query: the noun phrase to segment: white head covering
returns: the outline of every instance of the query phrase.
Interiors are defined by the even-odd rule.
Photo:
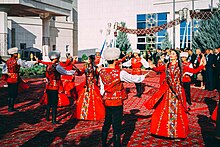
[[[180,57],[186,57],[187,59],[188,55],[188,52],[181,52],[180,55]]]
[[[114,60],[119,58],[120,54],[120,49],[118,48],[106,48],[104,51],[103,56],[105,60]]]
[[[58,51],[53,51],[49,52],[49,55],[48,55],[51,61],[52,60],[56,58],[60,58],[60,52]]]
[[[135,53],[140,54],[140,50],[138,49],[133,49],[133,53]]]
[[[62,62],[66,62],[67,58],[68,57],[61,57],[60,60]]]
[[[101,50],[97,48],[95,51],[96,52],[101,52]]]
[[[13,55],[13,54],[17,54],[18,53],[18,49],[19,48],[16,47],[8,49],[8,54]]]

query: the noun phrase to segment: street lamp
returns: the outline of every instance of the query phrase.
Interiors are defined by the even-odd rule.
[[[183,18],[186,19],[187,19],[188,15],[188,8],[183,8]]]
[[[179,10],[179,17],[181,21],[183,18],[183,10]]]

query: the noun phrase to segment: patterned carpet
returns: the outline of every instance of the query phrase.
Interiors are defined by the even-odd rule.
[[[45,116],[44,106],[41,106],[38,102],[43,93],[45,83],[43,78],[36,79],[25,79],[30,86],[30,89],[20,94],[16,101],[15,107],[20,111],[15,113],[7,113],[7,93],[5,88],[0,88],[0,147],[19,146],[29,147],[32,146],[44,147],[49,146],[74,146],[91,147],[100,146],[101,132],[101,128],[103,124],[103,121],[78,121],[71,118],[72,114],[74,110],[74,106],[59,108],[58,113],[58,120],[61,124],[53,125],[49,122],[45,121],[44,114]],[[189,134],[187,139],[178,142],[164,138],[160,138],[150,135],[150,123],[152,111],[148,111],[143,105],[144,102],[156,92],[159,86],[159,75],[157,75],[153,72],[150,72],[149,77],[145,79],[143,86],[146,88],[141,98],[133,97],[135,94],[135,84],[125,84],[130,97],[125,101],[124,110],[123,131],[122,140],[123,146],[137,146],[135,147],[146,146],[152,147],[155,146],[176,146],[174,147],[191,146],[195,147],[202,146],[218,146],[218,142],[214,137],[214,131],[215,123],[210,121],[210,117],[217,103],[218,97],[216,91],[208,92],[210,91],[203,90],[196,88],[192,88],[191,92],[193,103],[189,117]],[[83,76],[75,78],[78,85],[84,78]],[[112,145],[112,130],[109,136],[109,145]],[[4,82],[0,81],[0,87],[3,87]]]

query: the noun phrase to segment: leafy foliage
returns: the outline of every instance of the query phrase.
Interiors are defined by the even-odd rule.
[[[119,31],[118,34],[116,41],[116,45],[119,49],[120,48],[121,51],[126,51],[131,50],[131,45],[127,35],[127,33]],[[124,22],[120,22],[121,26],[124,27],[126,26],[126,23]]]
[[[38,75],[45,75],[46,70],[46,66],[44,65],[34,65],[33,67],[29,68],[22,68],[21,66],[20,71],[20,75],[23,76]]]
[[[85,54],[83,54],[82,57],[82,61],[84,61],[88,59],[88,56]]]
[[[169,41],[168,33],[166,32],[164,40],[163,40],[161,45],[161,49],[165,50],[167,48],[171,48],[172,46],[170,39]]]
[[[205,20],[201,21],[200,26],[193,39],[193,49],[200,48],[203,52],[206,49],[214,49],[220,47],[220,40],[219,42],[220,34],[220,13],[215,13],[211,19],[207,20]]]

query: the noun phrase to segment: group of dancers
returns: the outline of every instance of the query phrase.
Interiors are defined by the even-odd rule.
[[[144,67],[160,73],[160,89],[150,98],[144,104],[147,109],[155,109],[151,118],[151,126],[150,130],[153,135],[176,139],[185,139],[188,134],[188,119],[187,115],[189,110],[187,106],[191,104],[190,95],[190,74],[199,72],[205,67],[206,63],[205,57],[201,58],[200,66],[196,69],[192,68],[186,60],[188,54],[185,52],[180,53],[172,49],[167,64],[158,59],[157,66],[151,62],[147,62],[144,58],[140,57],[140,50],[136,49],[133,50],[133,57],[129,60],[125,62],[125,58],[119,59],[121,53],[119,48],[108,48],[103,51],[103,58],[107,63],[105,67],[98,65],[100,59],[100,55],[90,55],[85,65],[82,69],[79,69],[74,65],[76,62],[68,53],[66,62],[60,62],[60,51],[50,51],[49,56],[51,62],[46,62],[36,59],[36,63],[39,63],[47,65],[46,72],[46,77],[47,81],[45,93],[41,100],[41,103],[46,105],[46,120],[50,121],[50,110],[52,107],[52,123],[54,124],[59,123],[56,121],[57,107],[62,106],[70,105],[71,103],[69,98],[73,98],[76,106],[73,116],[74,118],[82,120],[100,120],[104,119],[104,123],[102,129],[102,146],[107,146],[107,139],[111,124],[113,129],[113,142],[116,147],[121,146],[121,133],[123,114],[123,101],[127,98],[127,94],[123,85],[124,82],[135,83],[137,92],[136,97],[140,99],[144,90],[142,87],[141,82],[147,77],[148,73],[143,75],[141,68]],[[11,57],[6,63],[8,69],[7,73],[8,77],[7,78],[9,97],[8,111],[14,111],[14,101],[17,96],[18,81],[20,64],[19,66],[17,59],[18,49],[15,48],[8,51]],[[74,81],[76,76],[80,76],[85,74],[85,80],[76,87]],[[220,137],[220,126],[219,115],[217,115],[217,122],[216,137]],[[123,66],[131,66],[132,70],[131,74],[120,68],[121,62]],[[220,110],[215,110],[219,112]]]

